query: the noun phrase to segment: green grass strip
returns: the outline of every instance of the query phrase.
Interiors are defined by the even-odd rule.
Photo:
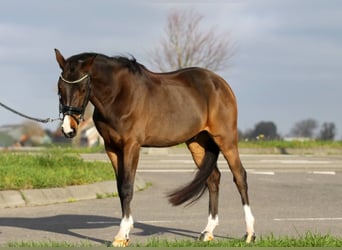
[[[333,236],[328,234],[323,235],[319,234],[314,234],[309,232],[302,236],[296,237],[282,236],[284,237],[276,237],[272,235],[257,238],[256,242],[251,244],[247,244],[241,239],[218,239],[208,242],[200,242],[192,239],[178,240],[170,240],[155,238],[151,238],[145,243],[132,243],[129,247],[152,247],[165,248],[194,247],[209,247],[213,248],[230,247],[257,248],[255,247],[342,247],[342,238]],[[74,243],[53,241],[37,241],[39,242],[31,241],[26,242],[22,241],[20,242],[13,242],[9,243],[4,247],[88,247],[109,246],[111,243],[103,243],[103,245],[96,245],[89,242]]]
[[[8,190],[31,189],[58,187],[63,187],[71,185],[79,185],[93,183],[106,180],[114,180],[114,173],[111,164],[106,162],[87,162],[82,160],[77,154],[71,153],[65,153],[64,151],[52,150],[47,150],[38,153],[8,152],[2,152],[0,155],[0,190]]]
[[[276,237],[272,235],[263,237],[258,237],[255,243],[251,244],[247,244],[241,239],[216,239],[212,241],[208,242],[203,242],[191,240],[176,240],[172,241],[161,239],[150,239],[147,243],[141,244],[138,243],[132,246],[153,247],[342,247],[342,238],[335,237],[330,235],[313,234],[309,232],[304,235],[296,238],[287,236],[281,237]]]
[[[240,141],[239,143],[239,147],[244,148],[281,148],[302,149],[323,149],[321,148],[327,149],[331,148],[332,149],[342,149],[342,141],[323,141],[317,140],[299,141],[295,141],[273,140],[256,140],[254,141]]]

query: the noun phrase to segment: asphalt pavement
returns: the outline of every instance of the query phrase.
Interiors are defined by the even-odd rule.
[[[304,234],[308,231],[342,236],[342,156],[336,155],[284,155],[242,154],[241,158],[248,173],[249,189],[252,210],[256,219],[255,229],[258,236],[273,234],[277,236],[295,236]],[[0,245],[12,241],[50,240],[75,242],[86,241],[101,244],[112,240],[118,229],[121,217],[119,198],[95,199],[100,190],[94,191],[99,184],[94,184],[81,192],[84,197],[79,199],[75,193],[70,197],[71,190],[67,192],[66,201],[48,201],[47,197],[51,197],[58,191],[54,189],[45,192],[45,203],[36,204],[30,203],[25,197],[25,203],[15,208],[0,208]],[[171,239],[195,239],[205,226],[207,220],[208,200],[207,195],[190,207],[172,207],[165,198],[168,192],[190,181],[194,176],[195,168],[190,155],[185,151],[167,152],[162,150],[142,152],[138,171],[139,189],[147,183],[153,184],[143,191],[135,193],[132,205],[133,216],[135,220],[135,226],[131,234],[131,242],[142,242],[155,237]],[[220,156],[218,163],[222,173],[219,207],[220,224],[215,231],[216,238],[240,238],[245,232],[244,218],[240,199],[224,159]],[[108,160],[103,154],[82,155],[85,160]],[[115,192],[115,182],[109,182],[102,184],[107,188],[104,193]],[[86,198],[91,193],[96,195]]]

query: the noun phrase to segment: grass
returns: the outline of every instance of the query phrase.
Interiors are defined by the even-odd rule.
[[[73,154],[86,153],[105,153],[104,146],[99,145],[101,146],[87,147],[80,147],[62,146],[57,146],[53,144],[46,147],[47,150],[56,151],[57,151],[60,153],[66,154],[69,153]]]
[[[290,237],[286,236],[282,237],[276,237],[272,235],[258,238],[256,242],[252,244],[246,244],[242,239],[234,239],[214,240],[210,242],[200,242],[189,239],[183,240],[170,240],[154,238],[150,239],[145,243],[134,243],[129,246],[134,247],[171,247],[175,248],[182,247],[253,247],[324,247],[342,247],[342,238],[329,235],[329,234],[324,235],[307,232],[305,235],[296,237]],[[88,242],[74,243],[51,241],[47,241],[37,242],[33,241],[25,242],[12,242],[5,245],[8,247],[84,247],[99,246]],[[108,246],[109,243],[104,243],[104,246]]]
[[[235,239],[215,240],[208,242],[203,242],[191,240],[177,240],[171,241],[167,240],[153,239],[149,240],[147,243],[143,244],[138,243],[132,246],[147,247],[342,247],[342,238],[340,238],[329,235],[314,234],[309,232],[304,235],[297,238],[285,236],[286,237],[276,237],[272,235],[263,237],[258,237],[255,243],[251,244],[246,244],[243,240],[239,239]]]
[[[101,194],[97,193],[96,196],[97,199],[103,199],[107,198],[118,197],[118,194],[115,192],[111,192],[113,193],[109,193]]]
[[[295,149],[293,148],[305,149],[326,148],[342,149],[342,141],[322,141],[318,140],[300,141],[294,141],[272,140],[259,140],[257,141],[240,141],[239,143],[239,147],[244,148],[288,148]]]
[[[38,189],[39,188],[62,187],[70,185],[79,185],[114,179],[114,173],[110,163],[102,162],[87,162],[82,160],[77,153],[66,152],[65,149],[58,149],[49,149],[38,153],[16,152],[2,152],[0,155],[0,190]]]
[[[23,247],[30,248],[28,247],[37,248],[58,247],[65,247],[63,248],[70,247],[94,247],[95,245],[91,243],[86,241],[78,243],[74,243],[63,241],[55,241],[49,240],[47,241],[43,241],[39,242],[35,241],[27,241],[15,242],[11,242],[4,246],[5,247],[15,247],[13,248]]]

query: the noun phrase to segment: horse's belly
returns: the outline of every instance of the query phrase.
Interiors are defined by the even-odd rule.
[[[144,146],[159,147],[164,147],[176,145],[184,142],[190,139],[199,133],[204,127],[201,119],[197,118],[193,118],[191,119],[183,119],[169,120],[157,122],[153,125],[147,127],[149,128],[145,130],[145,135]]]

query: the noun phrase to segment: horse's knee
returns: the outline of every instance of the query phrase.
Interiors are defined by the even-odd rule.
[[[123,183],[120,188],[119,193],[120,195],[124,197],[128,197],[128,196],[132,195],[133,191],[133,184],[131,183]]]

